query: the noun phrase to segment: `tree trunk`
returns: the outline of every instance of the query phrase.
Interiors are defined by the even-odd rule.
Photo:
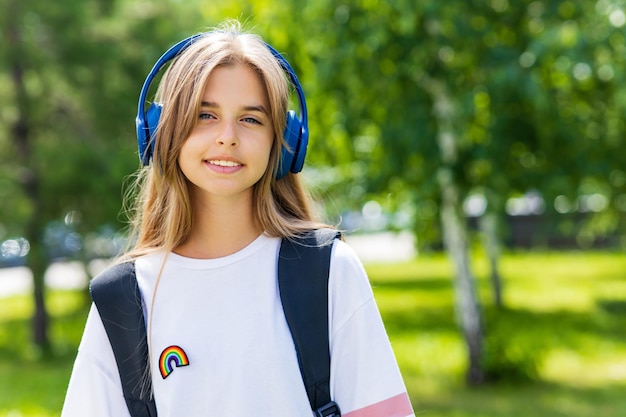
[[[481,314],[475,287],[475,280],[471,271],[464,218],[459,209],[458,196],[458,191],[449,171],[443,168],[438,175],[442,194],[441,218],[445,245],[456,271],[455,288],[456,298],[455,303],[457,319],[461,327],[468,349],[469,361],[466,379],[469,384],[474,385],[482,383],[484,379],[481,361],[483,336]]]
[[[458,187],[454,179],[453,168],[457,159],[457,139],[452,128],[454,113],[453,104],[449,100],[444,84],[436,80],[430,79],[424,79],[422,85],[432,95],[434,106],[434,112],[438,126],[438,144],[442,162],[442,166],[438,173],[438,181],[442,197],[441,206],[441,217],[444,243],[454,266],[456,274],[455,285],[455,305],[457,318],[466,342],[468,350],[468,367],[466,379],[469,384],[476,385],[484,382],[484,372],[482,368],[483,332],[482,316],[475,288],[475,280],[471,271],[467,238],[467,229],[460,199]]]
[[[44,354],[49,352],[50,345],[47,331],[48,325],[48,316],[45,304],[45,295],[44,275],[47,265],[46,255],[42,247],[42,232],[44,227],[39,216],[43,209],[40,194],[40,178],[33,162],[32,132],[28,120],[30,104],[24,78],[25,71],[24,56],[19,21],[20,23],[18,8],[21,3],[17,0],[9,3],[6,33],[6,38],[10,51],[8,56],[12,79],[15,90],[18,115],[11,129],[11,141],[16,150],[19,165],[21,169],[19,180],[25,195],[30,203],[30,218],[26,226],[25,237],[29,242],[31,248],[27,258],[27,264],[33,273],[35,311],[33,325],[33,335],[35,344],[41,349]]]
[[[492,286],[493,298],[494,305],[499,309],[503,307],[502,294],[502,280],[498,268],[500,253],[500,246],[497,231],[497,215],[493,212],[487,211],[479,219],[479,227],[482,233],[484,245],[490,265],[490,278]]]
[[[40,350],[42,354],[47,355],[50,353],[50,341],[48,335],[48,330],[49,318],[47,312],[45,301],[45,286],[44,277],[48,264],[48,260],[46,255],[42,248],[39,232],[42,228],[35,224],[33,227],[33,232],[27,233],[27,238],[31,242],[31,251],[29,252],[27,266],[32,270],[34,287],[33,291],[35,310],[33,321],[33,341]]]

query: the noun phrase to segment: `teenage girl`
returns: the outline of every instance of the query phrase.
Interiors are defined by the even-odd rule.
[[[314,221],[307,196],[295,172],[281,173],[285,161],[283,132],[293,113],[288,112],[288,97],[297,80],[290,79],[277,55],[258,36],[242,32],[238,22],[230,23],[219,30],[198,35],[176,56],[160,82],[155,101],[162,105],[158,125],[141,157],[152,161],[143,169],[134,221],[135,245],[121,260],[134,260],[147,323],[151,381],[159,417],[223,416],[228,417],[271,416],[292,417],[313,415],[302,380],[293,341],[284,316],[276,282],[278,250],[282,239],[325,226]],[[355,253],[342,240],[333,244],[329,278],[329,328],[331,363],[330,393],[345,417],[406,417],[414,414],[365,272]],[[62,417],[126,417],[130,415],[122,394],[116,362],[98,311],[92,306],[75,362],[62,413]],[[157,359],[173,347],[179,348],[188,365],[163,373]]]

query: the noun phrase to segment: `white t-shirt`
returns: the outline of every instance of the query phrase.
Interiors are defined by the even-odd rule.
[[[159,417],[206,416],[246,417],[267,416],[292,417],[312,415],[302,380],[293,343],[282,308],[277,283],[277,262],[280,240],[262,235],[244,249],[227,257],[206,260],[186,258],[172,253],[168,254],[155,297],[155,284],[163,259],[163,254],[152,254],[136,260],[136,272],[147,316],[152,380]],[[329,324],[331,360],[331,396],[341,409],[344,417],[405,417],[413,415],[409,399],[363,267],[353,251],[344,242],[336,241],[333,248],[329,280]],[[119,375],[111,347],[96,308],[92,306],[74,366],[61,417],[129,417],[122,394]]]

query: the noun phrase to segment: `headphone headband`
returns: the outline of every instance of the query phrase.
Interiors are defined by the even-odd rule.
[[[300,117],[292,110],[288,111],[285,130],[283,134],[287,147],[283,146],[281,152],[281,164],[275,178],[279,179],[285,176],[288,172],[297,173],[302,170],[308,144],[308,115],[304,92],[294,70],[286,59],[273,47],[266,43],[265,44],[288,77],[296,92],[300,109]],[[136,123],[139,157],[142,164],[146,167],[153,158],[155,136],[162,108],[162,103],[152,103],[146,111],[145,105],[150,86],[159,71],[170,61],[175,58],[206,33],[200,33],[181,40],[170,48],[156,61],[144,82],[139,97]]]

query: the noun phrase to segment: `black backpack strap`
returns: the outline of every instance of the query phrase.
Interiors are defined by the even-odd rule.
[[[140,291],[136,279],[134,262],[127,262],[112,266],[94,278],[90,284],[90,292],[103,323],[114,353],[121,379],[123,394],[132,417],[157,417],[156,408],[152,394],[149,366],[147,338]]]
[[[339,408],[330,398],[330,363],[328,309],[328,283],[332,245],[335,238],[340,237],[340,233],[331,229],[320,229],[295,238],[284,238],[281,244],[278,266],[278,278],[280,294],[284,312],[296,347],[300,369],[311,407],[317,417],[340,416]]]

